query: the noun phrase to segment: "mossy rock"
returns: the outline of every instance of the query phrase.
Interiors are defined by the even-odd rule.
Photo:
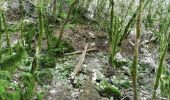
[[[0,79],[1,79],[5,80],[10,81],[12,78],[11,74],[7,71],[0,71]]]
[[[37,82],[41,85],[47,85],[52,83],[53,79],[53,75],[50,69],[44,69],[41,71],[37,72],[36,77]]]
[[[27,73],[22,73],[21,76],[21,89],[22,87],[21,98],[23,100],[29,100],[33,97],[35,84],[35,80],[33,76],[31,75],[33,74]]]
[[[128,89],[131,85],[129,81],[124,81],[119,85],[122,87],[126,89]]]
[[[9,83],[8,81],[0,79],[0,100],[20,100],[20,88],[19,90],[18,86],[15,86]]]
[[[104,96],[108,97],[113,96],[119,97],[121,94],[117,87],[113,86],[106,86],[102,91]]]
[[[120,98],[121,94],[120,90],[117,88],[119,87],[117,87],[113,85],[112,85],[105,80],[102,80],[100,83],[99,87],[97,87],[100,95],[106,97],[111,97]]]

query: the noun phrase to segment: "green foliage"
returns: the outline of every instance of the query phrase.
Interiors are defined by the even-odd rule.
[[[170,95],[170,73],[166,67],[164,65],[162,72],[160,80],[160,86],[161,94],[164,96],[170,97],[169,93]]]
[[[26,47],[26,51],[32,56],[35,52],[35,50],[36,49],[32,48],[32,41],[36,42],[36,40],[34,40],[35,36],[35,33],[37,33],[37,27],[36,29],[37,25],[36,25],[25,23],[24,26],[23,36],[25,39],[25,43],[27,44]]]
[[[6,57],[1,60],[0,61],[0,66],[1,70],[7,70],[11,71],[15,70],[15,68],[19,66],[21,63],[22,65],[22,60],[25,59],[26,55],[25,49],[21,46],[19,45],[18,44],[16,54],[11,55]]]
[[[0,79],[2,79],[7,81],[11,81],[12,77],[12,75],[7,71],[0,71]]]
[[[36,100],[43,100],[44,93],[42,92],[40,93],[38,93],[37,96]]]
[[[20,89],[16,86],[11,85],[8,81],[0,79],[0,100],[20,100]]]
[[[161,23],[160,22],[160,27],[159,34],[158,32],[160,42],[159,47],[159,63],[156,76],[154,87],[154,90],[152,98],[154,100],[156,96],[156,91],[158,88],[160,84],[160,80],[162,73],[164,63],[164,59],[165,59],[168,47],[168,45],[170,37],[170,33],[168,32],[170,24],[170,3],[169,6],[167,8],[168,13],[165,17],[165,18],[160,21]]]
[[[35,81],[32,75],[33,74],[27,73],[22,73],[21,78],[21,86],[24,86],[22,87],[21,88],[22,92],[21,90],[21,99],[24,100],[29,100],[33,97],[34,93]]]
[[[122,23],[118,16],[116,14],[115,16],[114,6],[114,2],[115,1],[111,0],[110,4],[111,2],[111,5],[110,20],[109,35],[110,49],[111,49],[109,61],[110,64],[115,67],[114,60],[116,59],[114,58],[118,50],[118,42],[119,44],[121,33],[120,35]]]
[[[10,38],[8,30],[8,28],[5,16],[3,10],[0,16],[2,16],[2,20],[4,28],[5,28],[6,40],[7,47],[9,48],[9,53],[12,54],[12,50],[10,42]]]
[[[53,56],[46,54],[42,54],[44,55],[40,55],[40,61],[39,61],[41,69],[42,68],[54,68],[56,64],[55,59]]]

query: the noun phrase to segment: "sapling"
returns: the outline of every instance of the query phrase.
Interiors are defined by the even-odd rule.
[[[111,64],[114,68],[116,66],[115,63],[115,56],[118,50],[118,45],[120,38],[121,32],[120,34],[121,29],[120,31],[121,27],[121,22],[118,15],[115,14],[114,7],[114,0],[110,0],[111,9],[110,16],[111,16],[110,19],[109,35],[109,40],[110,52],[110,56],[109,60],[110,66]]]
[[[130,28],[134,27],[134,25],[137,19],[137,15],[139,11],[140,7],[139,5],[138,7],[134,13],[131,17],[130,19],[124,28],[122,28],[122,35],[119,42],[119,47],[121,45],[123,40],[127,38],[130,33]],[[145,9],[148,4],[149,3],[153,1],[154,0],[145,0],[143,1],[144,3],[142,7],[142,10],[144,10],[144,7]],[[130,6],[130,5],[129,4],[129,6]],[[129,10],[130,10],[130,9],[129,8]],[[127,15],[126,14],[126,16],[127,16]]]
[[[61,28],[60,34],[59,35],[59,39],[57,45],[59,46],[62,39],[63,33],[64,35],[64,30],[68,21],[69,21],[69,19],[74,8],[74,7],[79,0],[74,0],[74,2],[72,3],[67,16]]]
[[[160,41],[159,56],[159,65],[158,67],[155,81],[153,94],[152,96],[152,100],[155,100],[156,95],[156,91],[158,88],[160,79],[162,72],[164,62],[166,55],[167,50],[168,48],[168,44],[170,41],[170,33],[168,32],[170,24],[170,3],[168,9],[168,13],[167,15],[160,24],[161,27],[160,28],[158,36],[159,35],[158,37]]]
[[[1,47],[2,49],[1,45],[2,47],[1,41],[2,43],[2,17],[1,16],[2,14],[0,9],[0,60],[2,56]]]
[[[31,72],[33,75],[39,68],[39,63],[38,65],[39,61],[39,53],[41,50],[42,41],[42,37],[44,32],[44,25],[43,18],[44,20],[43,16],[43,12],[41,11],[45,11],[44,10],[43,6],[44,8],[44,2],[46,1],[42,0],[44,1],[42,3],[41,0],[39,2],[39,4],[37,9],[38,11],[38,15],[39,21],[38,19],[39,23],[39,27],[38,38],[38,43],[36,45],[36,51],[35,56],[34,56],[32,65]]]
[[[135,44],[134,57],[133,62],[131,68],[131,72],[132,84],[134,96],[133,95],[134,100],[138,100],[137,91],[137,78],[138,72],[137,74],[138,59],[139,54],[138,53],[139,49],[139,45],[141,34],[141,27],[142,21],[141,23],[142,19],[142,8],[144,0],[140,0],[139,9],[139,11],[137,15],[136,30],[136,35]]]
[[[10,42],[10,38],[8,30],[8,28],[5,16],[3,10],[2,12],[2,19],[5,30],[6,38],[7,47],[9,48],[9,54],[11,55],[12,54],[12,50]]]
[[[56,3],[57,5],[57,0],[54,0],[53,3],[53,9],[52,16],[55,16],[56,14],[57,7]]]
[[[20,7],[19,5],[21,13],[21,15],[20,24],[21,22],[20,27],[20,36],[21,34],[20,38],[21,36],[21,40],[23,47],[25,44],[23,35],[24,29],[24,21],[23,23],[24,15],[24,9],[22,0],[19,0]]]

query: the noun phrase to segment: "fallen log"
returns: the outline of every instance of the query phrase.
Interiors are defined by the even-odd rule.
[[[83,51],[79,61],[77,65],[76,65],[74,70],[73,71],[70,76],[70,80],[74,80],[76,75],[77,75],[77,74],[81,69],[81,67],[84,61],[87,50],[88,46],[88,44],[86,44],[85,47],[84,51]]]
[[[63,54],[67,56],[69,55],[80,54],[84,51],[77,51],[69,53]],[[87,52],[96,51],[99,51],[95,48],[90,48],[92,49],[87,49],[86,53]]]

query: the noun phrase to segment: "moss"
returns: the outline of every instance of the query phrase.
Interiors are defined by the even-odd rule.
[[[74,51],[73,45],[72,47],[68,42],[64,41],[61,41],[59,47],[57,44],[59,40],[57,37],[52,37],[50,43],[50,49],[48,51],[49,54],[54,57],[63,56],[64,53],[66,53]]]
[[[44,69],[44,70],[37,72],[36,78],[37,82],[41,85],[47,85],[51,83],[52,83],[53,79],[53,75],[50,69]]]
[[[45,55],[41,55],[40,57],[40,61],[39,64],[40,62],[40,67],[43,68],[54,68],[56,63],[55,62],[55,58],[53,56],[46,54]]]
[[[121,93],[119,89],[117,89],[119,88],[115,86],[110,84],[105,80],[102,80],[100,83],[99,87],[97,87],[98,90],[100,95],[104,96],[105,97],[111,97],[114,96],[112,97],[119,98],[121,95]]]
[[[12,78],[11,74],[7,71],[0,71],[0,79],[1,79],[5,80],[10,81]]]
[[[19,90],[18,86],[11,85],[8,81],[0,79],[0,100],[20,100],[20,88]]]
[[[17,50],[16,54],[10,55],[12,56],[7,56],[1,60],[0,61],[0,69],[3,70],[12,71],[16,69],[17,66],[18,68],[18,64],[19,66],[22,62],[22,60],[26,58],[26,54],[25,50],[22,46],[18,45],[17,48],[16,52]]]
[[[130,88],[131,85],[129,81],[124,81],[119,85],[122,87],[126,89]]]
[[[113,63],[116,67],[120,67],[128,64],[130,62],[126,61],[122,61],[115,59],[114,58]]]
[[[111,96],[115,96],[119,97],[121,94],[117,87],[113,86],[106,86],[103,90],[102,92],[105,94],[102,94],[108,97]]]
[[[21,82],[23,86],[22,88],[21,97],[22,100],[29,100],[33,97],[35,84],[35,81],[32,75],[33,74],[27,73],[23,73],[21,76]]]

